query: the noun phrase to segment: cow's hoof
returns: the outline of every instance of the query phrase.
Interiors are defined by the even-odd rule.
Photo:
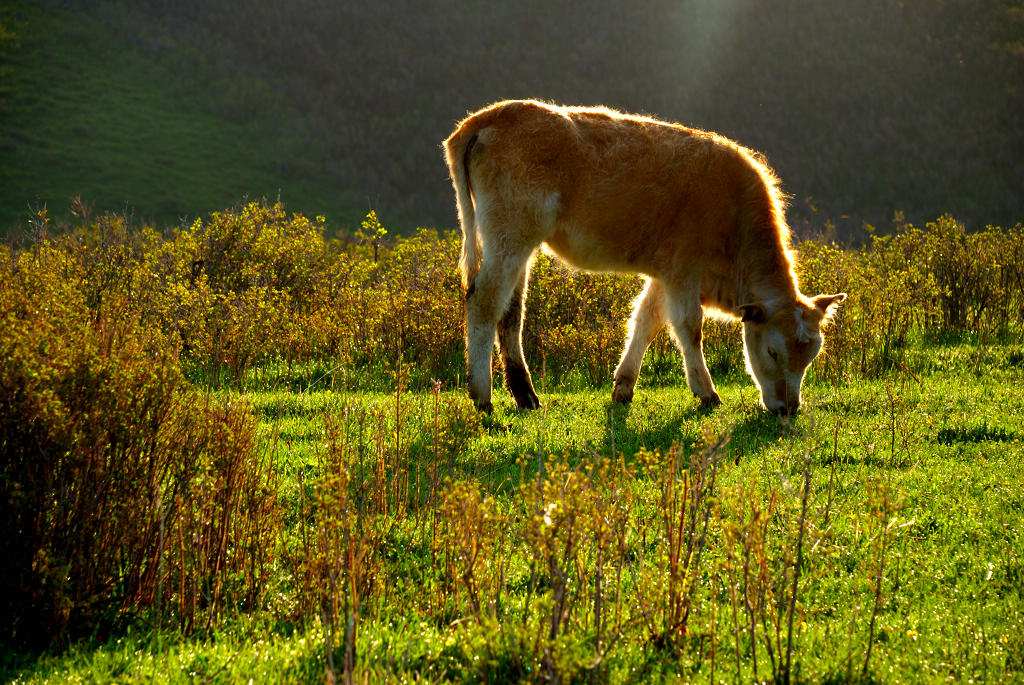
[[[713,393],[712,395],[700,398],[700,409],[705,411],[713,409],[721,405],[721,398],[717,393]]]
[[[540,401],[535,391],[528,371],[525,366],[506,359],[505,364],[506,385],[520,410],[529,410],[541,408]]]
[[[627,404],[631,402],[634,395],[634,388],[633,384],[624,382],[616,381],[613,388],[612,398],[614,402],[622,404]]]
[[[514,396],[517,406],[519,410],[535,410],[541,408],[541,403],[535,391],[531,389],[528,393],[524,393],[520,396]]]
[[[485,402],[475,402],[476,409],[480,412],[490,415],[493,411],[493,407],[492,402],[489,401]]]

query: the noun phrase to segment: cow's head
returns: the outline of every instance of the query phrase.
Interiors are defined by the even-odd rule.
[[[846,297],[845,293],[799,299],[794,305],[786,305],[772,312],[759,303],[740,306],[739,313],[742,321],[747,371],[761,391],[762,403],[767,409],[785,416],[794,414],[800,406],[802,381],[807,368],[822,348],[822,327],[834,310]]]

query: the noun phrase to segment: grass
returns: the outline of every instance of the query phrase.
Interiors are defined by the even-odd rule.
[[[805,390],[805,411],[791,424],[765,414],[757,406],[755,390],[746,377],[730,376],[720,383],[723,407],[706,414],[681,387],[640,387],[631,407],[611,405],[609,388],[554,389],[542,393],[544,410],[520,414],[500,389],[495,414],[443,467],[446,478],[474,483],[504,511],[520,507],[520,486],[557,454],[583,465],[603,455],[623,453],[628,463],[642,460],[646,450],[667,450],[676,443],[689,456],[711,435],[731,434],[720,469],[718,507],[728,507],[735,493],[776,491],[782,509],[799,509],[805,462],[811,472],[807,544],[794,631],[795,679],[815,682],[1020,681],[1024,678],[1024,529],[1024,401],[1019,347],[1012,342],[984,347],[965,343],[928,346],[935,363],[925,374],[902,373],[835,386],[811,379]],[[325,628],[320,622],[294,623],[286,619],[292,590],[282,576],[263,611],[233,619],[217,631],[186,636],[148,625],[106,641],[77,643],[64,652],[39,657],[8,655],[6,676],[18,682],[268,681],[324,679]],[[528,648],[514,616],[527,591],[529,562],[521,540],[514,541],[506,584],[509,608],[504,621],[463,617],[445,621],[418,609],[416,597],[428,589],[420,573],[432,554],[410,530],[398,526],[382,549],[391,585],[359,626],[357,679],[467,682],[541,676],[522,668]],[[325,420],[349,407],[366,412],[382,435],[392,433],[396,394],[330,389],[330,382],[296,391],[290,377],[309,373],[301,368],[297,374],[257,375],[240,394],[259,417],[262,443],[273,452],[293,535],[301,474],[314,472],[325,449]],[[577,680],[613,681],[704,680],[749,681],[754,677],[746,650],[737,675],[730,639],[730,619],[720,582],[727,559],[720,537],[708,549],[711,573],[701,575],[701,621],[691,635],[716,636],[717,660],[706,646],[676,655],[632,631],[604,657],[575,671]],[[409,456],[422,467],[429,465],[433,393],[420,390],[399,396]],[[657,481],[639,478],[636,486],[656,500]],[[887,541],[880,586],[876,584],[880,541]],[[876,518],[880,492],[886,493],[884,519]],[[768,677],[762,648],[760,678]],[[442,403],[457,396],[445,390]]]
[[[319,174],[301,171],[301,158],[281,135],[269,135],[270,119],[257,115],[234,121],[216,112],[219,96],[205,91],[203,81],[191,80],[131,42],[131,37],[84,12],[17,1],[0,5],[0,24],[7,37],[0,42],[0,229],[0,234],[45,206],[53,216],[63,216],[76,195],[96,211],[124,211],[128,207],[144,208],[140,219],[170,224],[238,203],[247,197],[283,198],[313,214],[351,214],[351,208],[362,204],[325,182]],[[285,170],[282,160],[296,160]]]

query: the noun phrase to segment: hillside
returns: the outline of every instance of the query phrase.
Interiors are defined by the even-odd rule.
[[[721,131],[763,151],[782,176],[797,226],[819,228],[832,219],[842,237],[856,237],[863,222],[886,223],[898,209],[915,221],[951,211],[972,226],[1015,223],[1024,215],[1024,131],[1016,121],[1024,107],[1023,11],[1011,0],[932,0],[910,4],[887,0],[858,3],[856,11],[838,2],[657,1],[629,7],[614,3],[552,5],[535,0],[509,5],[402,0],[384,5],[299,0],[284,6],[264,0],[144,0],[140,2],[77,0],[45,12],[14,7],[29,17],[13,56],[14,78],[3,117],[4,160],[1,220],[9,221],[35,197],[58,203],[77,191],[100,207],[135,206],[140,214],[170,221],[182,212],[237,202],[242,195],[281,195],[297,210],[327,213],[333,224],[351,224],[372,205],[392,226],[451,225],[456,221],[438,143],[465,112],[499,98],[536,97],[572,103],[606,103]]]
[[[178,75],[172,65],[138,48],[107,24],[86,13],[61,9],[42,9],[28,3],[13,2],[0,6],[0,22],[9,38],[0,49],[4,53],[0,115],[0,231],[45,205],[53,215],[64,215],[76,194],[97,210],[132,211],[140,219],[169,223],[239,202],[246,197],[277,197],[313,212],[338,212],[337,193],[313,172],[281,174],[281,145],[257,125],[230,120],[209,109],[206,84],[189,83]]]

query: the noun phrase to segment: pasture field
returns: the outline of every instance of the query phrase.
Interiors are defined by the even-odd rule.
[[[808,241],[799,245],[801,280],[807,290],[847,290],[851,295],[805,385],[805,407],[790,421],[763,412],[743,367],[737,326],[708,324],[707,353],[724,405],[702,412],[684,385],[678,355],[666,339],[651,347],[632,405],[613,405],[609,383],[636,279],[569,273],[539,259],[528,306],[526,346],[544,408],[520,413],[499,383],[493,415],[477,414],[462,391],[460,311],[454,237],[430,232],[390,241],[373,214],[348,241],[325,241],[322,222],[285,214],[279,206],[249,205],[162,236],[105,216],[51,238],[47,216],[37,216],[37,240],[2,253],[0,356],[1,513],[17,533],[0,540],[4,679],[20,682],[511,682],[939,682],[1024,681],[1024,356],[1019,228],[968,233],[948,217],[922,228],[902,226],[857,250]]]
[[[810,475],[802,568],[794,620],[794,677],[811,682],[861,680],[873,636],[867,679],[889,682],[1018,680],[1024,663],[1024,540],[1024,492],[1019,477],[1024,464],[1024,361],[1020,345],[949,344],[919,348],[936,362],[933,370],[917,378],[902,375],[839,386],[816,383],[807,388],[809,408],[791,424],[764,414],[749,381],[734,374],[721,386],[724,406],[703,414],[689,393],[677,387],[643,388],[629,408],[610,403],[610,388],[546,391],[543,411],[520,414],[504,394],[496,412],[438,465],[431,440],[435,402],[458,405],[462,393],[411,392],[403,395],[323,389],[251,389],[238,393],[259,417],[260,442],[276,463],[282,495],[296,512],[300,473],[317,473],[328,449],[325,418],[351,425],[368,416],[363,450],[374,459],[376,437],[384,434],[384,459],[393,467],[395,401],[400,410],[402,465],[396,467],[429,499],[427,477],[438,467],[439,503],[392,513],[373,553],[376,590],[364,600],[356,642],[356,680],[496,681],[542,676],[552,593],[533,577],[545,558],[531,539],[532,499],[522,491],[539,479],[561,493],[567,474],[558,455],[588,478],[602,460],[616,454],[605,488],[632,491],[606,507],[630,506],[621,535],[631,551],[609,565],[603,591],[609,617],[599,644],[595,624],[593,520],[578,520],[578,567],[568,567],[566,617],[551,648],[560,676],[573,681],[753,680],[749,625],[742,598],[737,627],[729,592],[743,593],[743,577],[735,565],[749,545],[764,545],[764,582],[749,599],[771,604],[789,596],[776,577],[794,554],[793,519],[800,511],[804,468]],[[324,678],[324,646],[343,641],[343,625],[282,623],[278,606],[192,637],[144,627],[103,644],[80,646],[19,671],[23,682],[200,680],[265,682]],[[693,571],[693,616],[681,640],[663,634],[665,529],[659,507],[662,495],[661,464],[643,473],[646,450],[679,450],[681,468],[712,438],[731,436],[721,453],[704,557]],[[452,493],[492,508],[498,528],[479,532],[479,617],[467,601],[463,538],[438,543],[438,514],[472,520],[472,512],[445,509]],[[773,676],[765,641],[776,641],[777,606],[757,608],[758,678]],[[763,540],[733,526],[752,524],[750,507],[770,516]],[[274,579],[271,604],[290,602],[285,578]],[[575,505],[580,517],[615,515]],[[488,575],[503,564],[501,592]],[[336,669],[343,661],[344,645],[336,645]]]

